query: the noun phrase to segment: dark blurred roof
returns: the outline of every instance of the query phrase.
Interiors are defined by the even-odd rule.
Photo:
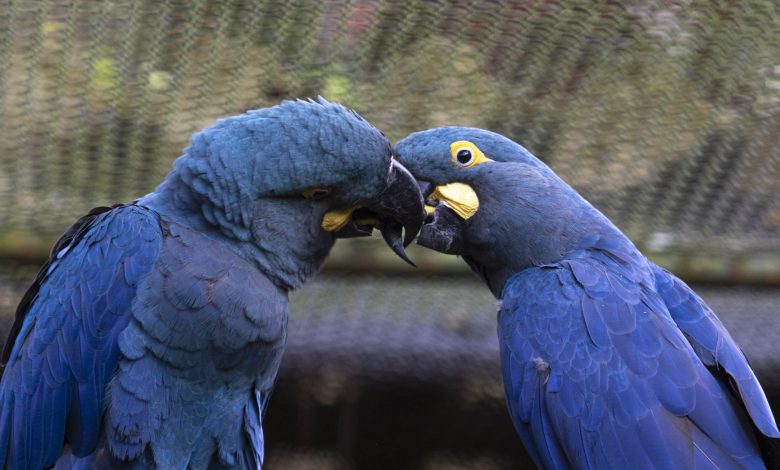
[[[453,381],[494,382],[499,380],[495,301],[481,282],[472,276],[401,276],[374,274],[362,275],[324,274],[292,296],[288,347],[281,371],[284,375],[330,373],[367,376],[374,379],[393,380]],[[780,288],[693,286],[716,312],[741,347],[766,386],[780,386]]]
[[[467,382],[494,389],[500,385],[496,331],[496,303],[483,284],[471,275],[430,276],[385,274],[349,274],[326,272],[292,295],[288,343],[281,372],[284,376],[359,376],[374,380],[435,382],[440,383]],[[693,287],[716,312],[743,350],[766,387],[780,387],[780,288],[702,286]],[[4,323],[0,333],[4,335],[14,310],[35,270],[27,269],[20,271],[0,271],[0,317]]]
[[[288,345],[284,367],[309,371],[313,368],[337,369],[347,373],[387,379],[399,377],[429,380],[495,380],[498,373],[494,299],[484,287],[469,276],[425,277],[407,277],[370,274],[361,276],[326,274],[294,294],[292,300]]]

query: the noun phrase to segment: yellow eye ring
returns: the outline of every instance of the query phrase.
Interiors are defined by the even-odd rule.
[[[452,162],[462,168],[468,168],[485,162],[494,161],[487,157],[486,157],[482,151],[474,144],[468,141],[456,141],[451,144],[451,152]]]

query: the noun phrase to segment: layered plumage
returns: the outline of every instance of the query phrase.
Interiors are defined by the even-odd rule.
[[[384,135],[354,113],[336,104],[298,101],[226,119],[194,136],[192,143],[156,191],[131,204],[95,209],[65,233],[22,301],[4,355],[5,366],[0,389],[0,463],[11,469],[70,468],[260,468],[263,458],[262,421],[285,344],[288,306],[287,293],[318,270],[339,233],[321,228],[326,213],[360,205],[380,208],[374,215],[394,227],[422,217],[422,200],[417,190],[401,198],[394,193],[402,183],[415,184],[399,165],[391,161],[390,145]],[[370,228],[347,221],[342,224],[350,236],[370,233]],[[386,236],[393,241],[399,236],[390,230]],[[389,198],[404,204],[379,203]]]
[[[398,159],[421,181],[428,194],[435,187],[458,182],[470,186],[480,201],[477,212],[467,219],[455,216],[450,208],[459,202],[444,198],[428,201],[436,206],[419,239],[420,244],[462,256],[501,300],[498,331],[506,397],[511,417],[526,449],[539,467],[552,469],[575,468],[766,468],[758,441],[780,436],[767,400],[744,355],[712,311],[685,283],[646,259],[620,231],[541,162],[516,143],[493,133],[476,129],[444,128],[413,134],[397,144]],[[469,161],[464,148],[485,157]]]

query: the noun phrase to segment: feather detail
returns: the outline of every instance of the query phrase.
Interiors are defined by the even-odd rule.
[[[669,292],[676,284],[661,278],[653,265],[619,243],[602,241],[600,246],[619,251],[618,255],[596,250],[577,251],[554,267],[529,268],[509,278],[503,290],[498,332],[507,400],[518,434],[543,468],[691,468],[697,463],[711,463],[720,468],[764,468],[753,433],[749,416],[707,368],[715,360],[731,374],[756,426],[772,431],[775,427],[763,394],[743,356],[714,316],[704,305],[683,306],[697,297],[677,291]],[[540,380],[539,360],[545,362],[545,380]],[[699,353],[710,351],[703,359]]]
[[[71,227],[55,246],[50,259],[41,269],[33,286],[17,310],[16,325],[6,347],[7,360],[0,389],[0,447],[0,460],[10,468],[41,468],[55,465],[66,438],[75,456],[91,454],[98,443],[107,385],[116,367],[118,358],[118,337],[129,317],[134,290],[125,277],[123,266],[133,265],[136,278],[150,270],[159,252],[161,236],[158,217],[147,209],[131,205],[97,209]],[[138,235],[145,232],[156,232],[156,236]],[[123,244],[112,243],[112,239],[123,239]]]

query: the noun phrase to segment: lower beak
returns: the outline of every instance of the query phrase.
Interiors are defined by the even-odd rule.
[[[423,227],[417,240],[419,245],[447,254],[454,254],[458,255],[463,254],[464,238],[464,233],[466,221],[463,219],[447,206],[443,204],[439,204],[429,215],[425,225]]]
[[[408,170],[396,161],[392,160],[385,188],[375,199],[365,202],[361,208],[355,208],[344,211],[332,211],[326,214],[322,227],[329,231],[328,224],[335,219],[339,219],[336,230],[332,230],[338,238],[343,238],[370,235],[374,225],[378,227],[385,241],[395,253],[409,264],[414,265],[406,253],[404,248],[412,242],[422,227],[426,214],[422,195],[415,179]]]
[[[426,220],[416,243],[440,252],[450,254],[463,254],[464,240],[464,232],[468,221],[477,211],[479,207],[479,200],[474,190],[467,184],[458,182],[437,186],[425,181],[418,181],[419,186],[426,200]]]

